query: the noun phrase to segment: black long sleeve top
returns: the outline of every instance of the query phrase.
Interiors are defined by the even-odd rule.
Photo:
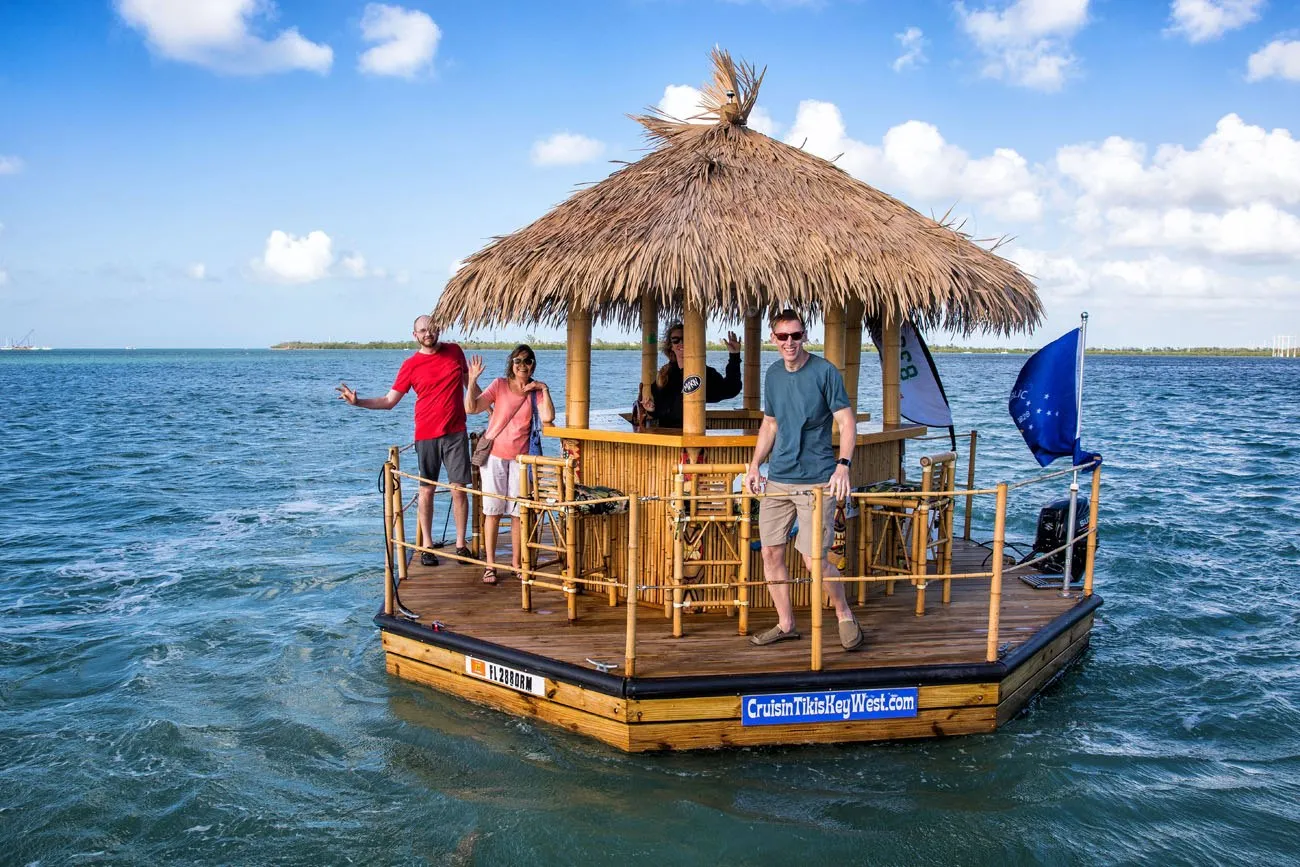
[[[660,427],[678,428],[682,426],[683,391],[683,370],[674,364],[670,367],[665,384],[661,388],[656,382],[651,384],[651,395],[656,408],[652,416]],[[742,391],[741,365],[741,353],[729,353],[725,376],[711,367],[706,367],[705,396],[706,402],[715,403],[735,397]]]

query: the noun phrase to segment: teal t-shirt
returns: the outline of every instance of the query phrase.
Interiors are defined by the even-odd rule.
[[[850,405],[842,376],[836,367],[820,356],[810,355],[806,363],[796,372],[787,371],[781,359],[770,366],[765,377],[765,414],[776,418],[778,425],[776,439],[769,457],[769,479],[786,484],[821,484],[829,480],[836,466],[836,455],[832,446],[833,413]]]

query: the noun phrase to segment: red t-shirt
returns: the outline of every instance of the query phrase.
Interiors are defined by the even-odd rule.
[[[441,343],[436,353],[415,353],[403,363],[392,386],[393,390],[404,394],[414,388],[417,397],[414,411],[416,440],[431,439],[466,430],[466,414],[464,408],[463,377],[467,374],[468,366],[464,353],[456,343]]]

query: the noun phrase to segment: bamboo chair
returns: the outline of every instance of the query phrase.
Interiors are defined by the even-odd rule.
[[[679,464],[674,481],[674,497],[671,505],[675,521],[671,554],[672,595],[665,600],[665,615],[671,614],[674,638],[682,635],[682,610],[689,607],[693,610],[724,608],[729,615],[738,614],[738,634],[747,634],[748,620],[752,499],[746,497],[736,501],[732,496],[735,480],[747,471],[746,464]],[[712,585],[693,589],[690,582]],[[726,580],[728,572],[736,577]]]
[[[921,475],[919,482],[885,483],[871,487],[869,491],[881,493],[905,493],[913,496],[864,498],[859,513],[859,568],[862,575],[896,575],[911,581],[917,591],[915,614],[922,617],[925,612],[925,593],[931,575],[930,560],[934,562],[933,573],[943,581],[942,601],[946,604],[951,601],[951,575],[955,499],[951,494],[954,484],[956,454],[950,451],[920,458]],[[859,585],[859,604],[865,601],[866,581]],[[886,595],[894,594],[894,579],[886,582]]]
[[[584,508],[580,502],[585,499],[603,499],[606,491],[577,485],[574,459],[519,455],[521,504],[520,509],[521,557],[521,602],[523,610],[532,610],[531,587],[536,586],[565,592],[568,620],[577,619],[577,597],[585,583],[599,583],[607,587],[610,606],[617,605],[615,559],[612,555],[612,515],[626,511],[626,504],[600,504],[609,508]],[[584,535],[594,520],[595,557],[584,558]]]

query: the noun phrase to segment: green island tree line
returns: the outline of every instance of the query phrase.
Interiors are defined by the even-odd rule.
[[[1264,348],[1242,347],[1152,347],[1091,348],[1086,349],[1089,355],[1196,356],[1224,357],[1229,356],[1270,356],[1271,350]],[[411,350],[415,346],[411,340],[397,341],[284,341],[269,347],[274,350]],[[937,354],[969,353],[978,354],[1028,354],[1036,350],[1032,348],[1011,349],[953,345],[930,345],[931,352]],[[499,350],[508,351],[519,345],[517,341],[456,340],[463,348],[473,350]],[[638,350],[642,347],[638,341],[611,341],[592,339],[592,350]],[[537,350],[565,350],[565,342],[535,340],[529,334],[524,341]],[[726,348],[722,341],[710,341],[707,345],[709,350],[719,351]],[[824,347],[818,343],[809,343],[809,351],[821,352]],[[865,343],[863,353],[875,354],[875,346]],[[776,345],[764,342],[764,350],[775,351]]]

